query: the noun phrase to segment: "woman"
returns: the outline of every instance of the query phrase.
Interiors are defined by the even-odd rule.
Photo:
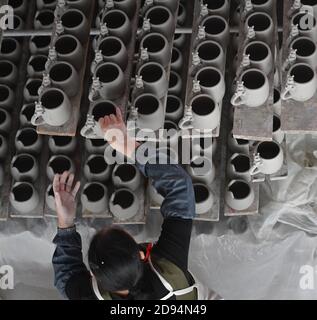
[[[88,256],[90,272],[83,262],[81,248],[81,239],[74,224],[76,210],[75,197],[79,187],[79,183],[72,189],[74,175],[67,172],[55,176],[53,186],[55,195],[58,220],[58,231],[54,241],[56,248],[53,258],[53,263],[55,274],[55,284],[59,291],[67,298],[72,299],[129,300],[146,299],[198,299],[197,284],[188,270],[188,256],[192,227],[192,221],[195,216],[195,198],[192,183],[190,178],[180,165],[153,164],[150,162],[144,164],[136,163],[142,173],[153,181],[153,185],[164,198],[161,208],[161,212],[164,218],[161,234],[156,244],[140,245],[124,230],[116,227],[106,228],[98,232],[93,238],[89,248]],[[119,107],[116,115],[105,116],[99,123],[110,145],[116,150],[129,158],[133,158],[139,145],[133,138],[128,137]],[[114,139],[111,130],[119,130],[124,133],[124,139],[118,138]],[[114,135],[118,137],[123,135]]]

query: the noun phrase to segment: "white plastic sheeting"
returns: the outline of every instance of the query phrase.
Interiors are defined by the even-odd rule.
[[[190,254],[190,269],[198,278],[226,299],[317,299],[317,271],[311,280],[314,285],[309,289],[305,290],[300,287],[300,280],[303,275],[299,271],[304,264],[317,269],[317,163],[311,163],[312,167],[305,167],[307,163],[305,156],[307,145],[303,137],[289,137],[289,165],[290,175],[287,180],[271,183],[264,183],[261,189],[261,215],[248,218],[248,230],[242,234],[235,234],[228,226],[228,219],[216,224],[198,223],[194,230]],[[7,223],[0,223],[0,265],[10,265],[14,267],[15,274],[15,290],[0,290],[0,298],[5,299],[60,299],[58,292],[54,289],[51,260],[54,249],[52,242],[55,233],[56,221],[38,221],[10,219]],[[159,214],[150,214],[146,227],[133,226],[128,228],[138,241],[154,241],[160,230],[161,218]],[[89,240],[96,230],[105,223],[99,220],[86,224],[79,224],[78,229],[82,236],[84,256],[86,258]]]

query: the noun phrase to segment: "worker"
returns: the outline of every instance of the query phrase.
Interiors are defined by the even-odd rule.
[[[195,300],[199,298],[200,289],[197,282],[188,270],[188,257],[193,220],[195,216],[195,197],[191,179],[180,165],[154,164],[150,161],[144,164],[136,163],[142,173],[153,181],[153,185],[164,198],[161,209],[164,220],[160,237],[155,244],[139,245],[124,229],[117,227],[107,227],[96,233],[90,244],[88,255],[89,271],[83,262],[81,238],[74,223],[76,212],[76,203],[75,198],[79,188],[79,181],[73,188],[74,175],[65,171],[62,175],[55,174],[53,183],[58,221],[58,231],[53,241],[57,245],[53,257],[53,264],[55,275],[55,286],[64,297],[70,299],[129,300],[146,300],[150,299],[161,300],[180,300],[184,299]],[[116,150],[132,160],[139,145],[135,139],[128,137],[126,127],[122,119],[121,111],[117,107],[116,114],[100,119],[99,123],[109,144]],[[123,131],[125,139],[108,139],[107,134],[112,129],[117,129]],[[208,298],[219,297],[208,290]]]

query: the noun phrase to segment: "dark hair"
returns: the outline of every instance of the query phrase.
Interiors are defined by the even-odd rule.
[[[143,262],[141,261],[139,253],[140,249],[135,240],[126,232],[122,229],[115,227],[100,230],[92,239],[88,253],[88,257],[90,268],[97,280],[98,286],[101,293],[106,292],[113,292],[125,290],[131,291],[135,288],[142,277],[143,273]]]

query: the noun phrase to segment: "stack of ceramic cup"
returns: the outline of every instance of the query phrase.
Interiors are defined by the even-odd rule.
[[[316,71],[317,65],[317,1],[301,1],[302,7],[298,8],[294,5],[290,14],[290,21],[286,22],[290,29],[286,31],[290,34],[288,46],[289,54],[283,66],[286,73],[284,87],[281,96],[282,100],[294,100],[298,103],[302,103],[311,100],[312,98],[316,99],[317,79]]]
[[[62,126],[70,120],[72,113],[72,100],[79,94],[81,85],[80,76],[82,66],[85,65],[83,48],[88,40],[89,27],[88,16],[90,12],[90,0],[75,0],[73,1],[68,1],[66,5],[61,2],[56,4],[57,1],[47,3],[47,1],[37,1],[41,9],[37,12],[35,20],[34,27],[54,30],[49,47],[49,53],[44,70],[40,70],[43,76],[42,83],[38,84],[34,79],[31,83],[33,88],[37,84],[39,87],[39,98],[31,96],[32,100],[37,100],[36,105],[35,112],[31,120],[33,125],[37,126],[46,124],[55,127]]]
[[[177,17],[181,24],[184,20],[185,10],[181,11],[181,15],[177,16],[179,0],[158,0],[151,4],[145,2],[142,9],[143,17],[143,22],[142,31],[140,35],[139,55],[136,70],[134,89],[131,98],[132,106],[130,114],[136,116],[132,120],[136,121],[136,128],[156,130],[164,127],[166,98],[168,93],[169,76],[170,67],[172,56],[174,57],[172,70],[179,72],[182,66],[182,55],[178,48],[174,47],[173,54],[172,53],[173,40]],[[179,83],[176,83],[177,88],[174,88],[174,92],[179,92]],[[174,79],[178,75],[174,73],[173,75]],[[182,43],[182,38],[178,40]]]
[[[192,53],[192,61],[190,81],[192,81],[192,91],[187,93],[187,99],[192,111],[191,127],[195,129],[212,131],[219,127],[220,123],[222,101],[224,97],[226,88],[225,83],[225,77],[226,55],[229,38],[229,20],[230,2],[227,0],[216,1],[208,0],[204,0],[201,9],[200,20],[198,20],[198,34],[197,38],[193,44]],[[180,127],[186,129],[187,120],[186,116],[180,121]]]
[[[100,33],[93,41],[93,48],[95,52],[94,60],[91,65],[92,83],[90,89],[89,96],[90,104],[85,125],[81,131],[81,135],[88,139],[95,138],[103,138],[103,134],[100,129],[97,121],[102,117],[116,113],[115,107],[118,106],[124,111],[128,98],[130,84],[128,79],[130,79],[132,66],[131,61],[134,55],[135,35],[131,32],[137,28],[137,3],[133,0],[115,1],[103,0],[99,0],[99,10],[95,22],[96,28],[100,29]]]
[[[116,220],[126,222],[132,219],[137,215],[141,214],[142,206],[144,211],[144,205],[141,203],[144,202],[144,180],[142,175],[138,169],[135,165],[126,163],[127,164],[117,164],[114,168],[111,176],[114,189],[109,201],[110,210],[113,216]]]
[[[252,183],[251,172],[251,162],[249,148],[249,141],[234,138],[232,132],[231,132],[229,136],[228,143],[228,153],[229,155],[227,165],[227,182],[225,198],[226,204],[232,209],[238,211],[242,211],[248,209],[253,203],[255,199],[255,196]]]
[[[20,98],[16,92],[15,100],[11,99],[10,103],[6,102],[2,105],[8,107],[15,102],[14,116],[16,117],[20,111],[20,123],[20,127],[16,133],[14,141],[15,150],[15,154],[11,160],[10,171],[13,181],[11,188],[10,198],[10,202],[15,211],[21,214],[30,214],[36,209],[40,201],[37,182],[39,181],[40,169],[38,158],[42,145],[42,138],[37,134],[35,129],[30,124],[30,118],[34,111],[34,105],[32,102],[36,99],[38,87],[36,69],[40,62],[30,59],[27,65],[27,70],[28,78],[24,86],[23,95],[23,102],[24,106],[20,109]],[[4,38],[2,45],[2,54],[7,55],[9,60],[17,65],[22,60],[22,49],[25,45],[26,41],[19,41],[13,38]],[[21,23],[18,25],[25,25],[24,20],[27,14],[27,0],[21,1],[13,1],[8,3],[14,6],[15,18]],[[10,84],[11,88],[22,87],[21,80],[18,76],[16,65],[15,68],[15,79],[11,77]],[[8,116],[6,122],[9,130],[13,130]],[[2,152],[6,144],[4,140],[2,143]],[[12,93],[10,88],[11,93],[7,94],[7,101]],[[33,22],[37,22],[37,13]],[[3,93],[6,87],[1,87]],[[42,83],[38,79],[39,85]],[[21,65],[20,68],[26,68]],[[27,55],[26,51],[23,55]]]
[[[235,87],[235,91],[230,103],[234,106],[259,107],[265,105],[269,99],[271,86],[270,82],[275,70],[275,58],[272,49],[275,45],[276,37],[273,15],[276,3],[275,0],[250,1],[250,8],[247,4],[243,7],[244,13],[243,26],[241,29],[245,36],[240,44],[239,53],[236,58],[237,70],[237,74]]]

